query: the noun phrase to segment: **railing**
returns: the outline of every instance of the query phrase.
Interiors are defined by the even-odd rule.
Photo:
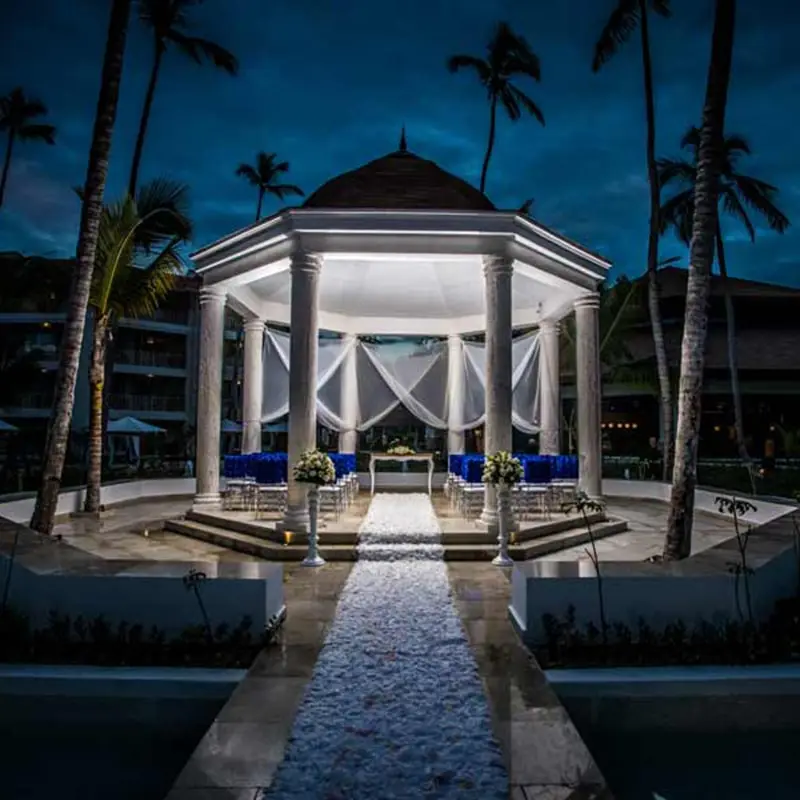
[[[162,322],[172,324],[185,325],[189,325],[189,314],[188,310],[172,309],[158,308],[151,315],[139,317],[138,319],[125,318],[123,322],[140,321],[147,321]]]
[[[110,407],[119,410],[142,411],[184,411],[186,404],[184,395],[166,396],[138,395],[129,394],[113,394],[110,399]]]
[[[132,350],[126,349],[117,351],[114,356],[115,362],[121,364],[185,369],[186,356],[182,353],[167,353],[156,350]]]
[[[51,408],[53,401],[53,397],[51,393],[47,392],[39,392],[37,393],[27,393],[18,395],[5,404],[6,407],[11,408],[43,409],[47,409]]]

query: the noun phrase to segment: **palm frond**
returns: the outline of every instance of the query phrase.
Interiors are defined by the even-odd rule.
[[[657,160],[656,164],[659,185],[662,189],[666,186],[672,183],[679,182],[683,184],[688,184],[693,186],[696,178],[696,169],[694,165],[686,161],[678,159],[661,158]]]
[[[662,203],[659,214],[660,226],[660,232],[662,236],[671,227],[678,239],[688,245],[691,240],[694,211],[694,190],[693,186],[676,194]]]
[[[305,196],[304,191],[298,186],[290,184],[277,184],[275,185],[267,185],[266,190],[281,200],[286,196],[292,195],[297,196]]]
[[[446,62],[449,72],[455,73],[462,69],[472,69],[477,73],[478,77],[482,83],[487,84],[491,78],[491,70],[489,65],[484,59],[464,54],[458,54],[450,57]]]
[[[190,240],[193,232],[189,212],[189,189],[185,184],[164,178],[156,178],[142,185],[137,192],[136,209],[139,217],[143,223],[137,228],[136,245],[148,249],[152,249],[176,237],[182,241]]]
[[[50,145],[54,145],[56,129],[54,125],[40,124],[33,124],[20,127],[17,134],[21,140],[37,140],[44,141]]]
[[[723,209],[732,216],[739,220],[746,229],[751,241],[754,242],[756,237],[756,232],[751,220],[746,210],[739,199],[735,190],[732,185],[728,185],[721,187],[720,198]]]
[[[649,5],[652,10],[659,15],[666,18],[671,17],[672,13],[670,5],[670,0],[650,0]]]
[[[260,183],[258,172],[250,165],[245,163],[241,163],[236,170],[235,175],[240,177],[244,177],[251,185],[258,186]]]
[[[183,267],[182,261],[177,252],[178,240],[173,238],[146,267],[130,269],[113,293],[110,299],[110,310],[118,317],[134,318],[151,315],[174,287]]]
[[[508,117],[512,122],[518,121],[521,116],[521,111],[519,103],[509,84],[506,84],[499,93],[499,98],[502,105],[505,109]]]
[[[239,66],[237,58],[228,50],[212,41],[199,37],[189,37],[172,27],[167,36],[168,40],[172,42],[185,54],[197,63],[202,64],[206,60],[231,75],[237,75]]]
[[[515,86],[509,85],[509,90],[519,105],[523,107],[526,111],[537,119],[541,125],[545,126],[545,119],[541,110],[532,98]]]
[[[639,24],[639,0],[618,0],[617,5],[609,17],[596,43],[592,65],[592,71],[597,72],[617,53],[621,45],[627,42]]]
[[[764,218],[771,229],[781,234],[791,225],[788,217],[775,205],[773,198],[778,191],[776,187],[763,181],[749,176],[737,175],[733,180],[735,188],[745,204]]]

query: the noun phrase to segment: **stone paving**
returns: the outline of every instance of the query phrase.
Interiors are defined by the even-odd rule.
[[[190,500],[171,499],[124,506],[108,512],[100,520],[81,517],[66,520],[56,526],[55,533],[74,546],[106,559],[130,558],[164,560],[249,561],[255,557],[161,530],[163,521],[183,515],[190,507]],[[607,503],[608,514],[628,521],[629,531],[597,541],[598,554],[603,561],[642,561],[652,555],[662,553],[667,510],[666,505],[655,501],[612,498]],[[728,519],[696,511],[693,536],[693,554],[718,545],[733,535],[733,525]],[[588,558],[584,545],[540,557],[549,561],[568,561]],[[368,495],[364,493],[358,510],[366,512]],[[438,511],[442,504],[438,496],[433,497]]]

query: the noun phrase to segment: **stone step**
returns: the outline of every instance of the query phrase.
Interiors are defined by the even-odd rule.
[[[591,538],[587,528],[583,527],[579,530],[568,530],[533,539],[510,547],[510,555],[516,560],[528,560],[563,551],[584,544],[590,544]],[[595,541],[626,531],[628,527],[626,521],[609,517],[607,521],[592,525],[592,531]]]
[[[269,539],[211,525],[188,519],[167,521],[164,526],[165,530],[239,552],[268,560],[279,561],[301,561],[307,553],[307,543],[280,544]],[[328,561],[354,561],[357,556],[353,545],[325,544],[321,541],[319,547],[320,555]]]
[[[273,542],[282,546],[285,544],[285,535],[262,523],[229,517],[222,518],[214,514],[201,511],[189,510],[184,519],[217,528],[232,531],[263,540]],[[318,530],[320,544],[331,545],[344,545],[355,546],[359,535],[355,532],[328,531],[324,526]],[[306,533],[292,534],[292,543],[305,546],[308,542]]]
[[[238,552],[273,561],[301,561],[307,553],[307,543],[294,541],[288,545],[265,538],[187,518],[170,520],[163,525],[166,530]],[[585,528],[560,530],[509,546],[510,556],[516,560],[526,560],[551,554],[583,544],[588,544],[590,540],[589,532]],[[444,561],[489,561],[496,555],[497,547],[494,538],[483,532],[469,534],[461,534],[460,537],[473,536],[471,541],[456,543],[445,537],[443,543]],[[321,556],[329,561],[354,561],[358,559],[355,545],[327,543],[321,535],[319,549]],[[598,540],[627,530],[627,522],[611,518],[604,522],[593,524],[593,536]]]

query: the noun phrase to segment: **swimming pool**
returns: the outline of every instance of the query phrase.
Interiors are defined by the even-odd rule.
[[[87,690],[86,680],[75,692],[67,693],[70,684],[60,681],[57,694],[53,685],[42,685],[42,691],[34,692],[30,685],[22,692],[8,693],[9,683],[0,678],[0,794],[9,800],[100,800],[162,800],[232,690],[236,683],[193,684],[189,691],[174,680],[166,685],[137,681],[103,683],[101,678]]]
[[[617,800],[652,800],[655,796],[670,800],[752,800],[757,797],[772,800],[794,800],[798,795],[797,767],[800,750],[800,682],[783,676],[768,676],[738,671],[736,677],[696,672],[688,682],[685,676],[660,677],[652,670],[648,680],[612,681],[599,676],[597,681],[560,680],[554,672],[547,675],[599,766]]]

